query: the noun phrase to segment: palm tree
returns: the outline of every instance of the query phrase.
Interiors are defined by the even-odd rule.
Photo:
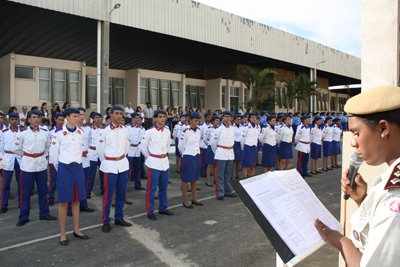
[[[297,98],[300,102],[301,110],[305,111],[310,109],[310,97],[317,94],[316,88],[316,84],[318,84],[314,81],[311,81],[308,75],[304,73],[300,73],[296,78],[295,81],[295,85],[297,92]]]
[[[261,70],[256,69],[248,66],[244,66],[239,72],[237,80],[242,81],[247,88],[251,91],[251,97],[246,106],[249,106],[255,110],[253,111],[259,111],[268,108],[271,112],[275,107],[275,77],[277,74],[277,72],[269,68],[265,68]]]

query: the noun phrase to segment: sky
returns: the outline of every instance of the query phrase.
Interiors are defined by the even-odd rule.
[[[361,53],[361,0],[195,0],[198,2],[268,25],[317,42],[349,54],[360,57]]]

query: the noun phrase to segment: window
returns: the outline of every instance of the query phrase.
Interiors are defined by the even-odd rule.
[[[179,106],[179,96],[180,82],[178,82],[172,81],[171,86],[172,84],[172,101],[171,106]]]
[[[141,78],[140,83],[140,104],[146,104],[147,101],[148,103],[148,79],[146,78]]]
[[[198,103],[198,87],[194,86],[191,86],[190,90],[190,94],[191,106],[193,108],[197,108],[199,106]]]
[[[40,68],[39,71],[39,100],[44,101],[50,101],[51,91],[51,69],[44,68]]]
[[[114,104],[118,104],[123,105],[124,101],[124,79],[118,78],[113,78],[114,80],[114,85],[113,92],[112,97],[113,95],[112,103]]]
[[[70,96],[71,102],[79,102],[80,98],[80,72],[78,71],[70,71],[69,74],[70,90],[71,94]]]
[[[65,102],[66,100],[66,71],[64,70],[54,70],[54,75],[55,95],[54,100],[57,101]]]
[[[88,99],[88,103],[93,103],[93,104],[97,103],[97,77],[95,76],[87,76],[87,88],[88,92],[87,95]]]
[[[238,87],[231,86],[230,89],[230,109],[231,111],[236,113],[238,112],[239,104],[239,92],[240,88]]]
[[[155,79],[150,79],[150,85],[151,97],[151,101],[152,105],[159,105],[159,80]]]
[[[162,97],[162,103],[164,107],[169,106],[171,106],[170,99],[170,81],[164,80],[162,82],[161,80]]]
[[[186,105],[196,109],[200,109],[205,107],[205,88],[203,87],[187,85],[186,88]]]
[[[199,87],[199,108],[200,108],[204,109],[205,107],[205,88],[203,87]]]
[[[19,66],[15,66],[15,78],[32,79],[34,78],[34,69],[33,67]]]
[[[244,105],[246,105],[249,100],[249,89],[248,88],[244,88]]]
[[[221,102],[222,108],[225,108],[225,95],[226,87],[224,86],[222,86],[221,93]]]

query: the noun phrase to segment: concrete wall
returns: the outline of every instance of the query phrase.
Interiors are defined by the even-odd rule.
[[[14,68],[10,65],[12,65],[11,60],[11,55],[7,55],[1,58],[0,59],[0,108],[3,112],[7,112],[11,102],[11,85],[12,77],[15,75],[10,73],[13,72],[14,74]]]

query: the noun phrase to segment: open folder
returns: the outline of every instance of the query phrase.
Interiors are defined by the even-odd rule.
[[[337,219],[330,213],[317,197],[299,173],[294,169],[291,170],[270,172],[232,182],[233,187],[262,229],[284,263],[289,266],[293,266],[320,248],[324,242],[314,225],[317,218],[332,229],[340,231],[342,226]]]

